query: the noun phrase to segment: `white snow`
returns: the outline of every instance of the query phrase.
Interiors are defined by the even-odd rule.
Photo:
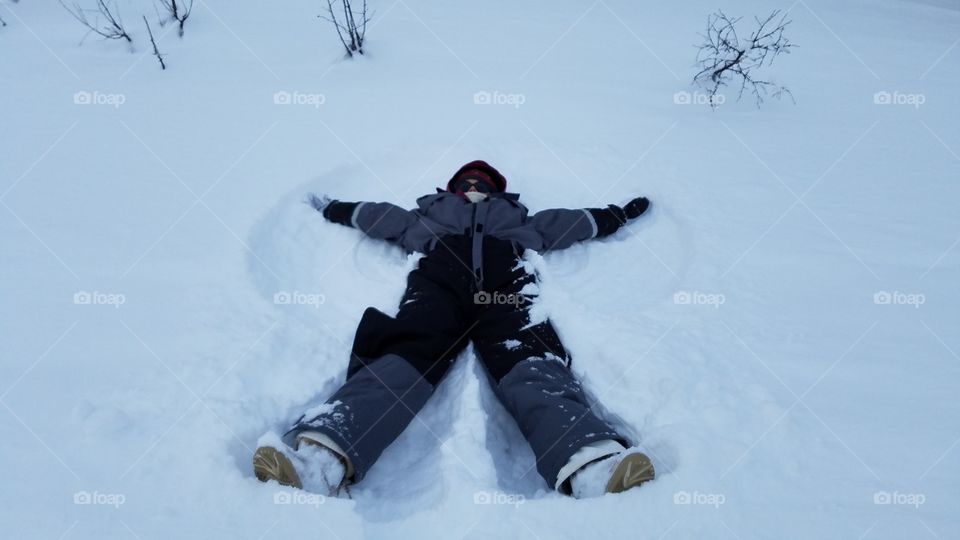
[[[518,347],[523,344],[519,340],[513,339],[508,339],[503,342],[504,347],[510,350],[516,349]]]
[[[960,538],[956,499],[960,490],[960,345],[957,278],[960,267],[960,115],[957,108],[960,8],[955,0],[714,4],[703,0],[661,5],[613,0],[550,3],[378,1],[365,57],[346,62],[315,0],[272,4],[198,0],[182,40],[169,27],[153,28],[170,69],[162,73],[148,48],[140,15],[157,18],[147,0],[118,0],[136,47],[89,38],[56,2],[3,1],[0,174],[0,437],[5,476],[0,492],[0,536],[7,538],[559,538]],[[644,193],[654,202],[650,213],[613,237],[527,260],[543,277],[536,306],[553,319],[592,398],[653,457],[660,478],[632,492],[580,501],[555,494],[535,472],[532,453],[468,347],[426,407],[346,500],[299,496],[254,479],[249,459],[261,434],[282,431],[306,409],[320,405],[343,380],[354,330],[367,305],[393,314],[417,256],[324,221],[302,200],[311,191],[346,200],[390,201],[411,208],[462,163],[479,157],[499,167],[530,209],[618,204]],[[719,109],[673,103],[676,92],[691,92],[693,48],[708,14],[719,7],[747,18],[790,7],[792,54],[778,59],[770,77],[790,87],[798,103],[728,99]],[[474,104],[478,91],[503,104]]]

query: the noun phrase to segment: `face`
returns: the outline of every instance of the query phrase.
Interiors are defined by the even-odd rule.
[[[466,199],[472,203],[477,203],[487,198],[488,194],[475,191],[469,191],[462,194]]]

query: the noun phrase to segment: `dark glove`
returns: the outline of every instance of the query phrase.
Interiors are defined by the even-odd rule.
[[[597,232],[596,237],[600,238],[608,236],[617,231],[627,220],[624,209],[616,205],[611,204],[605,209],[592,208],[588,210],[593,218],[597,226]]]
[[[640,196],[634,199],[624,205],[623,210],[627,219],[635,219],[644,213],[650,207],[650,201],[645,197]]]
[[[608,236],[615,232],[629,220],[637,218],[645,212],[649,207],[650,203],[648,199],[644,197],[637,197],[629,202],[623,207],[611,204],[606,209],[588,209],[597,225],[597,232],[596,237],[600,238]]]

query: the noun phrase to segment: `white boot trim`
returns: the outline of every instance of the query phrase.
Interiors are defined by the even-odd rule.
[[[349,457],[341,447],[328,436],[322,433],[313,431],[304,431],[297,434],[297,449],[302,439],[308,439],[313,442],[317,443],[329,449],[342,458],[346,465],[346,473],[345,478],[352,478],[354,473],[354,469]]]
[[[615,440],[607,439],[605,440],[595,441],[585,445],[575,452],[561,469],[558,474],[557,481],[554,488],[559,490],[563,483],[584,466],[593,461],[615,454],[622,452],[627,449]]]

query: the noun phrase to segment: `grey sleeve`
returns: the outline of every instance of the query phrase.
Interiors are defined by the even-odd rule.
[[[406,231],[417,219],[415,212],[411,210],[407,210],[390,203],[360,202],[354,210],[350,219],[350,225],[362,231],[370,237],[395,242],[400,241]]]
[[[597,235],[597,225],[591,213],[584,209],[548,209],[535,213],[530,219],[534,227],[543,239],[544,251],[565,249],[577,242],[593,238]]]

